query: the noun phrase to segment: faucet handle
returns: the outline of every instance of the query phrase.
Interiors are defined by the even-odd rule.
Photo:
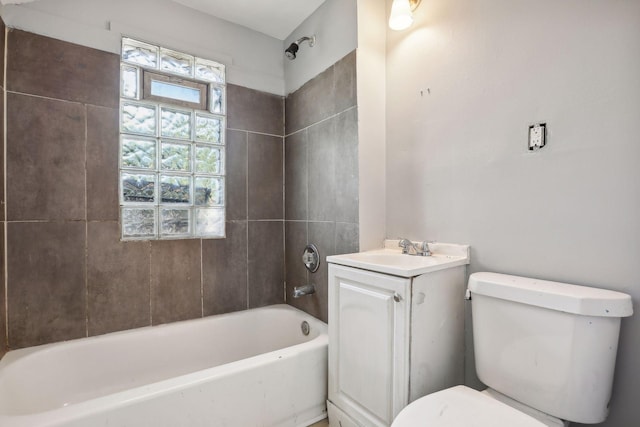
[[[433,243],[433,241],[422,241],[420,245],[421,251],[423,256],[429,256],[432,254],[430,249],[429,247],[429,243]]]
[[[398,246],[404,248],[412,244],[412,243],[409,239],[403,238],[399,238]]]
[[[412,244],[413,243],[409,240],[405,238],[400,238],[399,243],[398,241],[398,246],[402,248],[402,252],[403,254],[407,254],[409,250],[409,248]]]

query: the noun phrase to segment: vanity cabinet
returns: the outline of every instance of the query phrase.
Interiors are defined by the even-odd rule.
[[[329,320],[330,348],[329,352],[330,380],[330,401],[362,422],[371,420],[371,425],[389,425],[393,417],[407,404],[408,383],[410,311],[408,295],[410,295],[411,279],[395,277],[331,264],[329,268],[330,283],[329,300]]]
[[[328,406],[330,425],[334,427],[356,427],[389,426],[396,415],[410,402],[429,393],[463,383],[464,339],[464,296],[466,273],[464,264],[411,277],[404,277],[336,264],[336,257],[329,257],[329,377]]]

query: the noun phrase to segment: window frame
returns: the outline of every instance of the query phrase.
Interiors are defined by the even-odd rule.
[[[209,106],[209,95],[210,89],[208,84],[171,75],[163,74],[154,71],[142,69],[142,74],[141,85],[142,91],[141,100],[146,100],[189,108],[207,111]],[[152,94],[151,85],[153,80],[159,81],[165,83],[199,90],[199,102],[197,103]]]
[[[129,38],[123,36],[120,75],[120,92],[118,181],[121,240],[160,240],[222,238],[226,237],[226,90],[225,65]],[[151,79],[192,88],[200,90],[200,102],[196,103],[150,94]],[[134,176],[146,176],[153,179],[141,183],[153,182],[153,202],[133,201],[128,199],[125,178],[127,174]],[[163,148],[171,144],[188,146],[188,168],[178,169],[165,168]],[[127,163],[125,148],[129,154],[136,145],[133,141],[146,142],[148,150],[154,152],[154,158],[143,166]],[[182,125],[188,119],[189,135],[175,133],[168,136],[164,133],[166,121],[163,113],[172,112],[183,115]],[[141,107],[152,116],[153,130],[137,131],[126,119]],[[167,202],[162,199],[167,195],[165,184],[174,181],[177,185],[178,197],[185,180],[189,184],[187,203]],[[174,73],[163,69],[163,52],[187,61],[191,75],[185,75],[183,71]],[[186,223],[186,233],[166,233],[166,227],[172,220],[176,224]],[[153,67],[124,55],[129,52],[139,49]],[[141,234],[128,233],[138,225],[148,232]],[[203,189],[196,188],[198,183],[207,183]],[[153,222],[153,233],[149,232],[149,221]],[[131,82],[135,79],[135,89],[131,90]],[[181,127],[171,123],[176,130]],[[132,141],[129,147],[125,141]],[[174,217],[166,217],[170,212]],[[205,228],[199,232],[203,223]]]

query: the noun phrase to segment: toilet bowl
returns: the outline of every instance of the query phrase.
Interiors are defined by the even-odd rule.
[[[493,273],[475,273],[470,276],[468,287],[472,301],[472,311],[477,377],[490,388],[481,392],[465,386],[452,387],[415,400],[402,410],[394,420],[392,427],[559,427],[568,426],[570,421],[584,423],[600,423],[606,419],[611,391],[621,317],[633,315],[631,299],[627,294],[605,290]]]
[[[489,389],[481,392],[465,386],[457,386],[442,391],[430,394],[415,401],[402,410],[393,422],[392,427],[414,427],[418,426],[457,427],[489,426],[494,427],[566,427],[568,423],[530,408],[524,408],[516,402],[509,402],[504,399],[496,398],[493,391]]]

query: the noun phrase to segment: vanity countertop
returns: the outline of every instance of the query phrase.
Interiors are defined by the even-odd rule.
[[[330,263],[353,267],[402,277],[413,277],[439,270],[469,264],[469,245],[464,245],[441,243],[429,243],[429,248],[432,252],[432,256],[418,256],[403,254],[398,246],[398,240],[385,240],[384,248],[356,253],[329,256],[325,259]]]

